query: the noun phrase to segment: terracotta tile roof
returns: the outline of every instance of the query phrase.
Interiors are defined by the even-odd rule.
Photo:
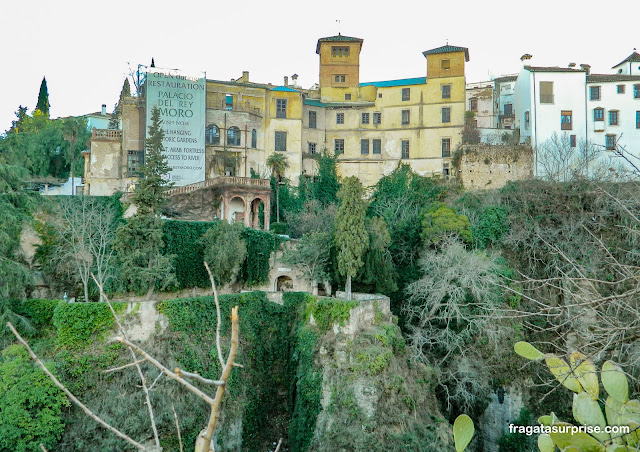
[[[578,69],[563,67],[542,67],[524,66],[524,70],[525,69],[531,72],[579,72],[584,73],[586,69]]]
[[[469,62],[469,53],[468,48],[465,47],[451,46],[447,44],[447,45],[436,48],[422,52],[425,57],[427,55],[444,53],[457,52],[465,52],[465,61]]]
[[[610,74],[593,74],[587,76],[587,83],[615,82],[628,81],[640,81],[640,75],[632,75]]]
[[[320,42],[356,42],[360,44],[360,47],[362,47],[363,39],[359,38],[352,37],[340,35],[335,36],[320,38],[317,43],[316,52],[319,55]]]
[[[509,82],[516,81],[518,76],[516,75],[506,75],[508,76],[504,76],[498,77],[493,80],[495,82],[493,83]]]
[[[623,63],[630,62],[640,62],[640,54],[637,53],[634,48],[634,52],[630,55],[627,58],[611,68],[614,68],[623,64]]]

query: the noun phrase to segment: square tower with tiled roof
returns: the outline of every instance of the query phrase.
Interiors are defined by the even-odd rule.
[[[320,38],[317,43],[316,51],[320,59],[320,68],[319,81],[322,100],[333,101],[357,100],[359,83],[359,57],[364,39],[339,35],[330,37]]]

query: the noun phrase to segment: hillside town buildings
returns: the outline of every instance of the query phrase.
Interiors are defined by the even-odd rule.
[[[325,152],[337,155],[341,176],[357,175],[365,186],[375,184],[380,177],[393,171],[400,162],[406,162],[418,173],[428,175],[448,174],[452,150],[460,144],[465,110],[465,65],[469,60],[468,48],[447,45],[422,52],[427,64],[426,75],[404,79],[362,83],[359,72],[363,39],[339,35],[318,39],[316,50],[319,60],[319,82],[308,90],[298,87],[296,74],[279,86],[251,81],[247,71],[234,81],[206,79],[206,108],[204,114],[204,181],[222,177],[234,177],[237,183],[252,176],[264,179],[271,175],[266,160],[274,153],[285,154],[288,166],[284,175],[296,185],[302,177],[313,177],[316,171],[314,155]],[[91,150],[86,155],[85,194],[104,195],[133,189],[143,163],[147,112],[143,85],[140,96],[121,98],[120,107],[122,130],[94,129]]]

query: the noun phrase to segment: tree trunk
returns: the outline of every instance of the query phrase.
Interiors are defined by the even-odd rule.
[[[351,276],[349,275],[348,274],[345,286],[345,290],[346,296],[348,300],[352,300],[351,283]]]
[[[89,302],[88,285],[88,281],[83,281],[83,286],[84,292],[85,302]]]
[[[278,223],[280,222],[279,207],[279,181],[277,178],[276,183],[276,205],[277,203],[276,214],[277,221]]]

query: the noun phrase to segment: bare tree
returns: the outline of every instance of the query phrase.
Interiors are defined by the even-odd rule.
[[[92,272],[95,272],[98,284],[103,287],[112,275],[112,259],[113,251],[111,246],[114,236],[114,228],[115,212],[114,208],[95,199],[86,197],[64,199],[60,204],[60,217],[52,222],[58,233],[60,240],[55,259],[59,262],[69,264],[64,266],[76,276],[82,282],[85,301],[89,301],[89,286]]]
[[[135,366],[141,378],[142,387],[145,394],[155,441],[155,450],[161,450],[154,416],[149,396],[149,392],[158,380],[163,375],[179,383],[210,406],[210,416],[209,421],[196,443],[196,452],[209,452],[211,448],[211,441],[220,416],[221,405],[227,382],[230,377],[232,368],[240,365],[235,362],[239,341],[239,327],[238,306],[233,308],[231,314],[231,336],[228,357],[224,359],[221,347],[220,328],[221,316],[217,292],[213,276],[205,263],[211,282],[217,313],[216,344],[218,355],[222,368],[219,380],[211,380],[194,373],[177,368],[172,371],[161,363],[139,346],[128,339],[116,313],[95,276],[91,274],[101,293],[101,297],[108,305],[113,315],[121,335],[116,340],[127,346],[132,354],[132,363],[104,371],[108,373],[119,371]],[[79,407],[92,419],[102,426],[141,451],[150,451],[147,447],[106,422],[86,406],[59,381],[46,367],[16,330],[10,322],[6,324],[21,344],[25,346],[33,360],[58,387]],[[146,379],[140,367],[142,362],[147,362],[159,369],[160,373],[150,387],[146,383]],[[189,380],[195,380],[202,384],[217,386],[216,393],[213,398],[192,384]],[[182,451],[182,443],[177,415],[173,410],[180,442]]]

